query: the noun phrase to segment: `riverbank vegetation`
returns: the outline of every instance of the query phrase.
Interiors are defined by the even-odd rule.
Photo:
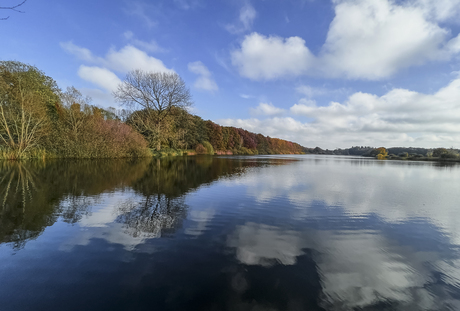
[[[208,154],[213,155],[298,154],[354,155],[384,159],[460,161],[460,150],[440,148],[433,149],[404,147],[378,148],[363,146],[355,146],[345,149],[326,150],[319,148],[307,148],[295,143],[250,132],[240,128],[222,126],[188,112],[188,108],[192,105],[191,95],[183,80],[175,73],[156,73],[137,70],[130,72],[114,93],[114,97],[125,109],[103,108],[91,104],[91,98],[85,97],[74,87],[69,87],[64,91],[60,89],[55,81],[36,67],[15,61],[0,61],[0,159],[59,158],[126,158],[175,156]]]
[[[75,87],[69,87],[63,92],[54,80],[36,67],[15,61],[0,61],[0,159],[50,158],[113,158],[205,154],[298,154],[306,152],[305,148],[296,143],[252,133],[240,128],[224,127],[191,114],[187,110],[192,104],[190,93],[183,80],[175,73],[151,73],[138,70],[130,72],[114,93],[114,98],[127,109],[105,109],[91,105],[91,99],[83,96]]]
[[[306,148],[306,153],[333,155],[349,155],[356,156],[371,157],[383,160],[387,159],[392,160],[407,160],[430,161],[460,162],[460,150],[452,148],[449,149],[445,148],[425,148],[403,147],[392,147],[388,148],[382,147],[376,148],[368,146],[352,146],[354,147],[344,149],[326,150],[319,148],[310,149]]]

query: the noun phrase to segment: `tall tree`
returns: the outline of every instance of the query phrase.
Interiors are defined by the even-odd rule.
[[[62,118],[67,127],[70,131],[75,140],[77,138],[83,126],[84,126],[85,120],[90,113],[86,112],[90,110],[91,97],[84,97],[79,90],[72,86],[67,88],[65,92],[61,94],[61,100],[64,107]]]
[[[36,68],[19,62],[7,61],[0,61],[0,145],[9,150],[15,158],[20,158],[31,148],[39,146],[43,139],[48,133],[47,128],[56,112],[56,106],[59,102],[59,98],[58,94],[60,91],[55,81]]]
[[[157,112],[159,116],[163,117],[169,113],[172,107],[186,108],[192,104],[190,92],[181,77],[176,73],[154,72],[147,72],[140,70],[135,70],[128,73],[124,81],[118,87],[114,94],[115,98],[123,104]]]
[[[130,107],[133,111],[128,121],[135,128],[141,133],[147,137],[151,146],[160,149],[161,145],[161,137],[169,127],[167,123],[166,117],[170,115],[174,107],[181,108],[186,108],[192,105],[191,95],[189,90],[180,76],[176,73],[152,72],[148,72],[140,70],[135,70],[128,73],[125,79],[113,94],[116,100],[122,104]]]

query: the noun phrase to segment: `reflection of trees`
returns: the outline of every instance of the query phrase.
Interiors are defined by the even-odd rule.
[[[198,156],[196,157],[184,157],[157,159],[152,161],[142,178],[136,181],[133,185],[134,190],[144,195],[159,194],[163,194],[169,197],[178,197],[202,185],[211,183],[221,178],[225,178],[240,174],[244,174],[247,169],[253,167],[260,167],[268,165],[279,165],[291,163],[294,159],[248,158],[232,158],[205,156]]]
[[[51,225],[57,220],[53,212],[54,208],[48,204],[42,195],[42,186],[39,175],[31,166],[18,162],[0,162],[0,194],[1,200],[0,223],[0,242],[12,242],[16,248],[24,245],[26,241],[37,237],[43,230],[47,226]]]
[[[130,184],[141,176],[145,170],[149,160],[134,161],[116,160],[101,160],[97,161],[16,162],[6,161],[0,161],[0,242],[13,243],[14,247],[22,247],[26,242],[39,236],[47,226],[52,226],[59,217],[69,223],[77,223],[81,217],[89,212],[95,197],[103,191],[110,191]]]
[[[3,198],[2,202],[2,206],[3,210],[11,204],[10,200],[20,200],[22,204],[23,208],[25,208],[26,202],[32,198],[30,195],[32,190],[36,190],[36,186],[34,180],[36,176],[25,166],[21,163],[15,162],[3,162],[3,176],[0,181],[0,184],[4,187],[0,190],[0,194]]]
[[[460,165],[459,164],[458,162],[440,161],[438,162],[434,162],[433,165],[435,168],[440,169],[451,169],[456,168]]]
[[[102,192],[111,192],[128,187],[144,197],[138,202],[129,201],[119,205],[117,210],[118,216],[117,221],[126,225],[127,232],[135,236],[143,234],[150,236],[159,236],[163,230],[176,228],[185,217],[187,208],[184,202],[183,195],[203,184],[208,184],[222,178],[226,178],[244,173],[247,168],[288,163],[293,160],[270,159],[202,157],[198,156],[160,159],[150,159],[128,160],[124,159],[108,160],[91,160],[35,162],[0,162],[0,242],[13,242],[16,247],[20,247],[29,240],[38,237],[45,228],[54,224],[59,217],[69,224],[77,223],[86,215],[90,214],[92,208]]]
[[[198,187],[203,184],[210,183],[224,176],[229,176],[244,171],[245,166],[252,165],[241,161],[210,157],[181,157],[175,158],[155,159],[151,162],[141,178],[133,183],[133,189],[144,197],[141,202],[125,202],[120,205],[117,212],[119,215],[116,221],[124,224],[127,229],[127,233],[137,237],[142,235],[150,237],[160,237],[165,230],[172,230],[178,227],[186,216],[187,207],[184,202],[184,194]]]
[[[133,189],[144,196],[143,201],[134,203],[130,202],[121,204],[118,209],[119,215],[117,221],[126,225],[128,233],[136,237],[142,235],[153,237],[160,236],[165,230],[177,228],[186,216],[187,207],[184,202],[184,194],[204,184],[208,184],[220,178],[230,177],[235,175],[244,173],[247,168],[269,165],[284,164],[294,161],[290,159],[268,159],[263,160],[251,158],[224,158],[203,156],[187,157],[156,159],[150,163],[142,178],[133,183]]]
[[[157,195],[148,195],[140,202],[133,203],[129,202],[121,205],[118,211],[120,214],[116,221],[126,224],[127,233],[135,237],[143,236],[150,237],[160,237],[164,230],[177,228],[180,224],[181,220],[185,218],[187,207],[184,202],[183,197],[177,198],[170,198],[164,195],[159,194]]]
[[[59,208],[60,214],[66,223],[74,224],[81,220],[83,216],[89,214],[91,211],[91,207],[94,201],[85,196],[76,196],[70,195],[65,197],[61,204],[60,203]]]

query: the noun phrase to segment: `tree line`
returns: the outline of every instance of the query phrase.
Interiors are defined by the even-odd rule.
[[[347,155],[369,157],[374,157],[380,159],[388,159],[431,160],[460,160],[460,150],[452,148],[431,148],[409,147],[392,147],[388,148],[382,147],[376,148],[369,146],[351,146],[353,147],[343,149],[339,148],[334,150],[322,149],[318,147],[314,148],[306,148],[306,153],[332,155]]]
[[[69,87],[63,92],[53,79],[34,66],[15,61],[0,61],[0,158],[11,159],[42,157],[73,158],[108,158],[143,157],[175,151],[191,154],[286,154],[306,153],[307,149],[295,143],[250,132],[240,128],[221,126],[189,113],[187,109],[192,105],[191,95],[183,80],[175,73],[159,73],[137,70],[130,72],[113,94],[115,99],[122,105],[123,109],[104,109],[91,104],[91,99],[82,95],[75,87]]]

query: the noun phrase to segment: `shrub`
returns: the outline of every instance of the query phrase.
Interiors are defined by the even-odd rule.
[[[438,148],[433,151],[433,157],[439,157],[445,159],[453,159],[458,158],[458,154],[456,150],[452,149]]]
[[[83,125],[78,134],[75,135],[65,127],[61,127],[62,132],[56,132],[50,145],[59,157],[74,158],[110,158],[139,157],[152,156],[148,149],[146,140],[129,126],[117,120],[105,120],[97,116],[89,116],[84,121]]]
[[[201,144],[198,144],[195,150],[197,154],[206,154],[207,152],[206,148]]]
[[[214,150],[212,146],[208,141],[204,141],[202,145],[203,145],[207,152],[207,154],[214,155]]]
[[[408,152],[403,152],[398,155],[400,157],[407,158],[409,156]]]
[[[441,158],[446,159],[453,159],[458,158],[458,154],[454,151],[453,150],[449,150],[445,153],[441,154]]]

